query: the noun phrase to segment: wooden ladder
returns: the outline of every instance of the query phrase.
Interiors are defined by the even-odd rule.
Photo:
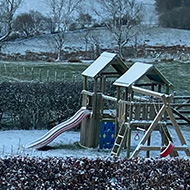
[[[125,137],[127,132],[128,128],[127,124],[124,123],[124,121],[121,125],[119,130],[118,133],[117,137],[116,137],[114,145],[111,152],[111,156],[119,156],[120,152],[121,151],[124,140]]]

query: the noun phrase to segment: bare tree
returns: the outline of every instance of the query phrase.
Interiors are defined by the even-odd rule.
[[[0,39],[0,43],[6,40],[11,33],[12,31],[12,27],[14,16],[16,11],[20,5],[22,1],[23,0],[0,0],[0,24],[1,28]]]
[[[142,12],[143,8],[141,4],[137,4],[134,0],[97,0],[99,4],[98,9],[94,9],[96,14],[100,17],[109,31],[113,34],[114,38],[115,39],[118,46],[118,53],[123,59],[123,48],[129,41],[133,36],[136,36],[136,30],[134,30],[135,26],[139,25],[142,21],[143,17],[143,13]]]
[[[77,19],[76,20],[77,24],[78,24],[80,29],[84,29],[82,30],[81,31],[81,39],[84,40],[85,44],[85,52],[89,51],[88,50],[88,45],[89,45],[91,41],[91,37],[93,34],[92,35],[94,28],[95,30],[94,23],[95,25],[95,20],[88,12],[87,14],[85,10],[81,8],[79,11],[79,15]]]
[[[14,18],[14,23],[13,25],[14,31],[19,33],[22,37],[23,36],[27,37],[41,34],[47,32],[49,32],[49,24],[51,21],[51,19],[42,15],[40,12],[36,11],[31,11],[28,13],[23,13],[17,16],[15,20]]]
[[[53,35],[53,38],[57,52],[57,61],[61,61],[62,57],[63,46],[65,42],[66,38],[66,34],[69,29],[69,27],[72,22],[73,17],[75,12],[81,1],[82,0],[49,0],[49,4],[51,11],[52,27],[52,32],[56,33],[56,35]]]

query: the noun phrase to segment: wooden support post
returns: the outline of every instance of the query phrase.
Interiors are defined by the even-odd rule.
[[[116,113],[116,118],[120,118],[119,117],[119,112],[120,106],[118,102],[120,100],[121,92],[120,93],[121,89],[118,85],[117,90],[117,100]],[[116,134],[115,135],[117,136],[119,130],[119,126],[120,124],[118,120],[119,119],[117,119],[115,125],[115,132]]]
[[[131,143],[130,145],[131,141],[131,129],[129,128],[129,130],[127,130],[127,134],[124,138],[124,142],[123,145],[124,143],[124,148],[127,148],[128,146],[129,153],[130,155],[130,151]],[[128,105],[125,103],[123,103],[123,108],[124,106],[123,111],[124,116],[124,120],[125,122],[128,115]],[[128,88],[125,88],[125,101],[129,100],[128,99],[129,91],[128,93]],[[131,126],[127,126],[129,127],[130,127]]]
[[[84,119],[81,124],[81,136],[80,141],[81,145],[88,147],[96,148],[99,144],[100,127],[102,118],[102,112],[101,108],[102,102],[102,94],[100,93],[96,93],[98,94],[94,94],[92,98],[93,100],[92,106],[93,110],[92,111],[92,116],[91,114],[90,119],[88,118]]]
[[[126,94],[125,101],[128,101],[129,91],[128,93],[128,88],[126,88],[125,91]],[[126,116],[127,118],[128,110],[128,105],[126,103]]]
[[[147,145],[148,146],[150,146],[151,142],[151,134],[148,138]],[[149,158],[150,156],[150,152],[151,151],[147,150],[146,157]]]
[[[88,79],[87,81],[87,76],[84,76],[83,85],[83,90],[87,90],[87,87],[88,83],[87,85]]]
[[[176,132],[181,143],[181,145],[186,145],[186,142],[182,134],[178,124],[176,121],[176,120],[170,107],[168,106],[166,110],[170,118],[174,128]],[[187,156],[190,156],[190,153],[189,149],[186,149],[185,151]]]
[[[93,104],[93,112],[91,122],[91,127],[92,129],[90,137],[91,135],[92,137],[89,143],[91,148],[92,147],[94,148],[98,146],[99,142],[100,126],[102,118],[102,113],[101,115],[102,111],[101,109],[102,105],[102,95],[101,93],[97,93],[94,97]]]
[[[126,140],[127,144],[127,148],[126,146],[127,150],[126,148],[127,154],[127,158],[131,157],[130,156],[131,146],[131,129],[129,125],[127,132],[127,142]]]
[[[83,136],[81,139],[81,143],[83,146],[95,148],[96,147],[99,145],[100,123],[101,125],[102,115],[102,106],[103,102],[102,97],[102,93],[98,93],[98,78],[96,78],[94,82],[94,93],[92,97],[92,114],[89,121],[87,123],[83,122],[82,122],[81,126],[82,125],[88,124],[88,126],[82,127],[81,130],[81,136]],[[83,88],[86,89],[87,87],[87,78],[84,79]],[[86,127],[88,128],[85,128]]]
[[[41,83],[42,79],[42,71],[43,70],[39,69],[39,80]]]
[[[155,128],[159,121],[166,109],[166,107],[167,106],[163,105],[154,119],[152,123],[149,127],[145,134],[141,140],[138,147],[137,147],[131,156],[132,157],[136,157],[140,151],[140,146],[145,144],[145,143],[148,139],[152,132]]]
[[[82,146],[89,147],[90,135],[89,136],[91,128],[90,127],[90,122],[92,115],[89,116],[91,117],[87,117],[82,120],[80,130],[80,143]]]
[[[82,97],[82,105],[83,107],[87,107],[87,106],[89,102],[88,95],[87,94],[83,94]]]
[[[82,99],[82,106],[87,107],[87,106],[89,103],[89,101],[87,93],[81,93],[83,94]],[[86,90],[87,90],[87,86],[88,78],[86,76],[82,79],[84,79],[83,82],[83,91],[82,92]]]
[[[142,118],[143,120],[147,120],[148,118],[147,119],[148,115],[148,104],[144,104],[143,107]]]
[[[167,84],[166,89],[166,94],[169,94],[170,88]]]
[[[104,76],[102,76],[102,79],[101,90],[104,95],[106,88],[106,77]]]
[[[135,110],[135,118],[134,116],[135,120],[140,120],[140,104],[138,104],[140,103],[136,104],[134,108]]]

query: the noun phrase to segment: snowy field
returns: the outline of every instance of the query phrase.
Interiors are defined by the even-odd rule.
[[[13,42],[9,42],[4,46],[2,48],[2,52],[8,54],[12,54],[16,53],[25,54],[26,51],[39,52],[37,53],[44,52],[50,52],[55,51],[55,47],[50,47],[49,44],[53,44],[50,39],[50,35],[42,35],[39,37],[34,37],[26,39],[18,39]],[[149,29],[143,28],[142,34],[138,36],[138,45],[143,44],[148,41],[151,45],[153,44],[162,43],[163,45],[163,40],[167,39],[171,39],[171,36],[168,36],[167,31],[163,31],[157,28],[155,29]],[[49,16],[50,10],[48,5],[48,1],[44,0],[23,0],[23,2],[16,12],[16,15],[23,13],[28,12],[32,10],[38,11],[45,15]],[[82,29],[81,31],[71,32],[67,34],[66,41],[64,45],[65,51],[68,51],[68,48],[74,52],[76,51],[85,50],[85,41],[81,34],[86,34]],[[157,15],[155,12],[155,0],[136,0],[137,3],[142,3],[143,5],[145,14],[143,23],[147,26],[152,26],[157,25]],[[97,29],[93,32],[93,35],[96,39],[102,48],[113,48],[116,44],[113,43],[113,36],[107,31],[103,28]],[[96,20],[98,20],[97,16],[93,14],[92,8],[97,6],[96,0],[92,2],[93,1],[87,0],[82,0],[82,12],[91,14]],[[166,32],[164,39],[162,34],[159,38],[159,34],[165,32]],[[180,35],[173,34],[175,37]],[[135,44],[132,42],[127,45]],[[178,45],[178,37],[176,41]],[[186,41],[189,38],[185,38]],[[89,45],[88,49],[90,47],[90,43]],[[153,33],[153,35],[149,34]],[[156,29],[156,34],[155,32]]]
[[[52,149],[45,151],[41,151],[34,149],[26,149],[25,147],[33,141],[45,134],[48,130],[11,130],[9,131],[0,131],[0,157],[4,157],[8,155],[17,155],[28,156],[33,157],[31,156],[50,157],[64,157],[62,158],[71,157],[76,157],[80,158],[83,157],[87,157],[93,159],[93,158],[106,157],[110,156],[111,150],[109,149],[104,149],[94,148],[96,149],[88,148],[83,148],[78,145],[78,143],[80,140],[80,132],[70,131],[66,132],[62,134],[58,137],[51,143],[49,145]],[[152,133],[151,145],[157,146],[161,143],[160,139],[160,135],[158,131]],[[189,147],[190,147],[190,131],[187,127],[183,127],[182,131]],[[137,141],[133,140],[137,131],[132,131],[132,150],[136,147],[143,135],[144,134],[139,130],[140,139]],[[169,127],[169,131],[171,132],[175,145],[180,145],[177,136],[172,127]],[[158,157],[160,153],[156,152],[151,152],[151,157]],[[126,152],[122,150],[121,157],[126,157]],[[145,156],[145,152],[142,152],[138,155],[143,157]],[[184,158],[185,154],[181,152],[179,156]]]
[[[137,46],[143,45],[148,46],[175,46],[179,45],[182,46],[189,47],[190,41],[190,31],[184,30],[165,28],[158,27],[157,15],[155,11],[155,0],[135,0],[139,3],[143,3],[144,7],[145,16],[143,26],[137,29],[139,33],[136,40]],[[45,34],[43,35],[26,39],[18,39],[14,41],[7,42],[2,48],[2,53],[9,54],[14,54],[19,53],[23,55],[28,51],[39,53],[42,52],[55,52],[55,47],[51,44],[54,44],[52,40],[53,40],[49,34]],[[90,48],[92,44],[85,44],[84,36],[86,32],[83,30],[78,30],[74,32],[68,32],[66,36],[66,40],[64,44],[64,50],[68,52],[73,52],[84,51],[86,47]],[[96,39],[102,49],[111,49],[116,46],[114,39],[112,34],[104,28],[97,28],[92,32],[92,36]],[[49,11],[48,4],[46,0],[24,0],[17,13],[18,14],[25,12],[29,12],[31,10],[35,10],[40,12],[45,15],[49,15]],[[96,1],[83,0],[84,8],[83,6],[84,12],[88,11],[92,5],[96,7]],[[130,46],[134,45],[134,38],[126,45]],[[89,7],[87,9],[84,7]],[[92,14],[92,10],[90,13]]]
[[[182,46],[189,47],[190,41],[190,31],[186,30],[173,29],[157,27],[153,27],[149,28],[150,27],[143,26],[139,35],[138,34],[137,43],[138,45],[155,46],[175,46],[179,45]],[[47,41],[51,42],[51,36],[48,34],[37,37],[33,37],[26,39],[18,39],[14,41],[7,42],[5,46],[2,47],[2,53],[13,54],[17,53],[24,54],[28,51],[37,52],[37,53],[44,52],[51,52],[56,49],[48,45]],[[72,32],[67,33],[67,40],[64,45],[64,50],[69,52],[85,51],[85,42],[82,34],[83,30]],[[93,31],[93,35],[97,38],[100,43],[100,47],[104,49],[105,48],[112,48],[116,45],[114,42],[113,37],[109,31],[105,31],[105,28],[98,28]],[[134,41],[129,41],[128,46],[134,45]],[[90,44],[87,45],[90,47]]]

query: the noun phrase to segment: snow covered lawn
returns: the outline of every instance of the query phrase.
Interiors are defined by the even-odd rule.
[[[66,132],[62,134],[58,137],[51,143],[48,145],[52,147],[53,148],[47,151],[41,151],[34,149],[26,149],[25,147],[33,141],[44,135],[47,131],[48,130],[11,130],[9,131],[0,131],[0,157],[3,157],[7,155],[17,155],[30,156],[51,157],[69,157],[67,156],[76,157],[88,157],[93,158],[98,157],[103,155],[107,156],[110,155],[110,150],[106,150],[100,151],[97,149],[86,149],[80,148],[78,144],[77,144],[80,140],[80,132],[70,131]]]
[[[9,131],[0,131],[0,157],[4,157],[8,155],[36,156],[45,157],[64,157],[62,158],[71,157],[86,157],[91,158],[106,157],[110,156],[111,150],[107,149],[101,149],[97,148],[95,149],[87,148],[89,149],[82,148],[77,144],[80,140],[80,132],[73,131],[69,131],[64,133],[59,136],[51,143],[48,145],[52,148],[46,151],[31,149],[24,148],[33,141],[44,135],[48,130],[11,130]],[[160,145],[160,135],[158,131],[154,131],[152,135],[151,143],[154,145]],[[190,147],[190,131],[188,127],[183,127],[182,130],[184,136],[189,147]],[[172,127],[169,127],[169,130],[175,143],[175,145],[179,145],[179,141],[175,132]],[[140,139],[136,141],[134,139],[136,131],[132,131],[132,150],[136,147]],[[152,152],[151,155],[152,157],[159,156],[159,152]],[[125,157],[127,152],[122,150],[121,157]],[[141,152],[139,156],[146,156],[145,152]],[[143,132],[139,131],[140,138],[143,136]],[[185,156],[185,153],[180,153],[180,156]]]

